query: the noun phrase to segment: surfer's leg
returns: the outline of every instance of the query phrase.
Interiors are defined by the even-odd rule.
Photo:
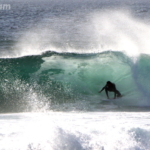
[[[116,91],[117,97],[121,97],[121,93],[117,90]]]
[[[114,92],[114,100],[116,98],[116,94],[118,93]]]
[[[105,91],[108,99],[109,99],[108,92],[107,88],[105,88]]]

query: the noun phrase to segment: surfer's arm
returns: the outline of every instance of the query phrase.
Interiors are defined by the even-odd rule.
[[[105,86],[98,92],[100,93],[107,87]]]

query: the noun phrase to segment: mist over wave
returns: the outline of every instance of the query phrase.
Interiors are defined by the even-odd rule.
[[[150,44],[149,45],[150,31],[150,26],[148,22],[144,21],[133,14],[132,10],[125,8],[110,8],[112,9],[105,8],[100,9],[95,9],[91,11],[83,10],[71,11],[69,14],[65,13],[64,15],[56,15],[52,16],[49,14],[46,15],[38,21],[35,25],[33,24],[29,27],[20,31],[21,35],[11,48],[11,51],[1,51],[2,54],[1,57],[16,57],[32,55],[37,55],[49,50],[61,53],[98,53],[110,50],[115,51],[121,51],[128,55],[134,57],[138,56],[142,53],[149,54],[149,50]],[[9,43],[12,44],[12,42]]]

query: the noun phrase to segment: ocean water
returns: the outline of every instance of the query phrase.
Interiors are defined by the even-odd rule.
[[[150,87],[149,83],[150,79],[150,16],[150,2],[147,0],[125,0],[121,1],[117,0],[50,0],[25,0],[1,0],[0,3],[0,114],[0,150],[150,150]],[[117,88],[124,97],[108,102],[101,101],[106,99],[105,91],[98,93],[108,80],[114,82]],[[109,97],[114,97],[111,92]]]

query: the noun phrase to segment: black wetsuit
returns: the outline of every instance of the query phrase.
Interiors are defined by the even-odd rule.
[[[121,93],[117,90],[115,84],[110,82],[111,81],[107,82],[107,83],[102,89],[100,92],[101,92],[105,89],[106,94],[108,99],[109,99],[108,92],[109,91],[110,92],[114,92],[114,98],[116,98],[116,96],[119,97],[121,97]]]

